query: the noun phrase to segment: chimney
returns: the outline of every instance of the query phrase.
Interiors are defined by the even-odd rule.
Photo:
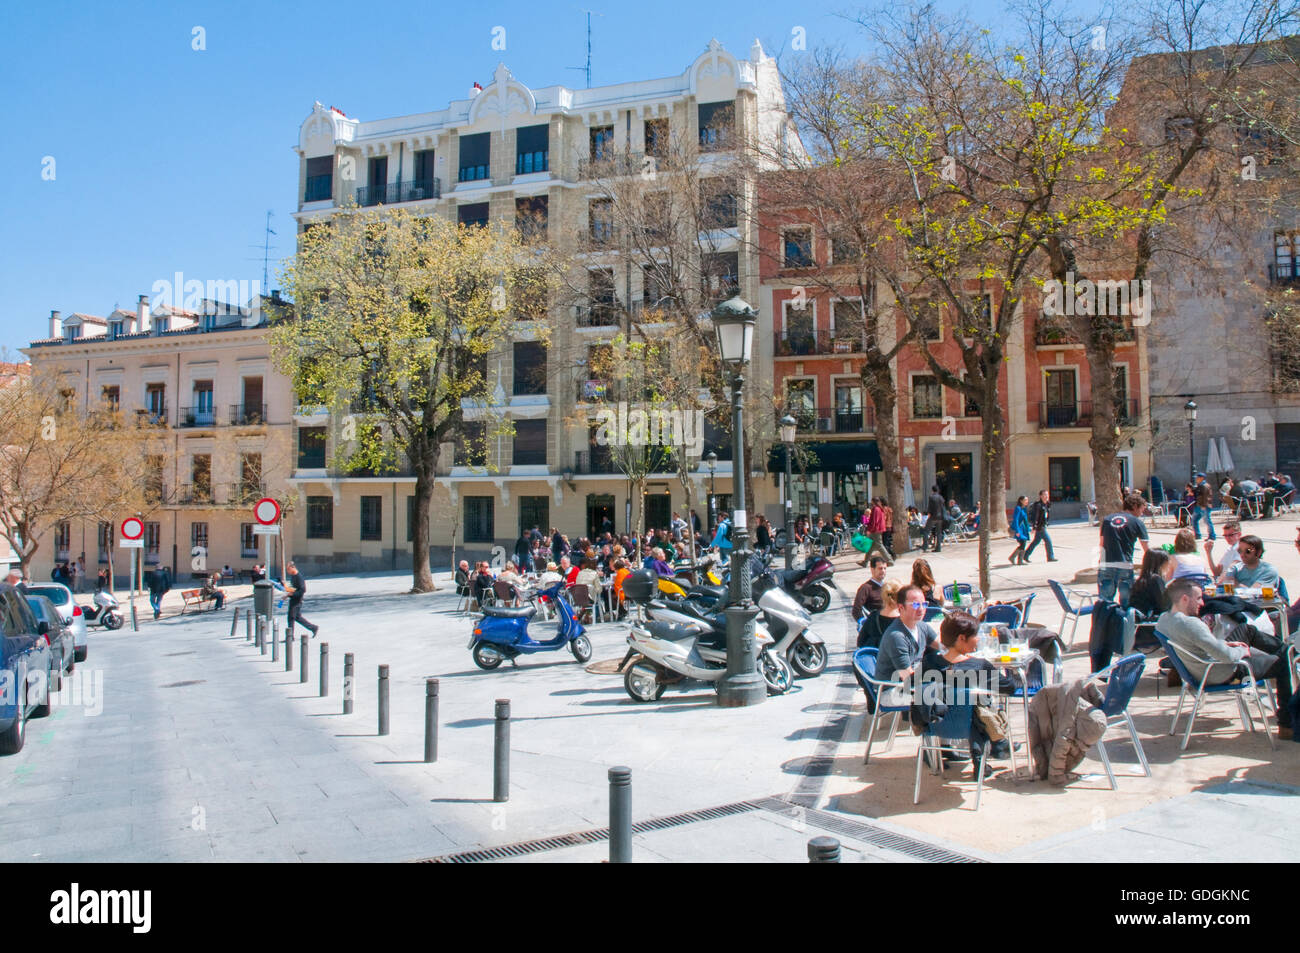
[[[61,312],[57,310],[51,310],[49,322],[49,338],[61,338],[63,332]]]
[[[145,331],[149,329],[149,296],[142,294],[138,296],[137,309],[137,325],[135,330],[140,331]]]

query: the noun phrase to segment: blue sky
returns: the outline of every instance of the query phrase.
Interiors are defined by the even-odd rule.
[[[0,87],[7,91],[0,182],[6,221],[0,231],[0,343],[13,349],[46,335],[50,309],[106,314],[113,306],[134,307],[136,296],[177,271],[198,279],[259,279],[266,211],[274,211],[274,259],[291,253],[297,181],[296,131],[317,99],[354,117],[372,119],[442,108],[478,81],[486,84],[500,59],[528,86],[582,85],[585,50],[585,7],[605,14],[593,19],[593,85],[679,74],[713,36],[743,56],[756,36],[774,54],[789,46],[794,26],[805,27],[808,46],[865,47],[855,27],[835,13],[860,9],[858,3],[794,4],[784,0],[699,0],[441,3],[393,1],[374,5],[326,1],[308,2],[93,1],[8,4],[0,16]],[[980,22],[998,22],[1002,3],[983,0],[966,6]],[[492,50],[492,30],[505,26],[506,52]],[[205,50],[193,50],[195,26],[203,29]]]

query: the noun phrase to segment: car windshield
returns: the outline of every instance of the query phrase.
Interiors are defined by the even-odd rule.
[[[46,613],[43,603],[42,597],[29,596],[26,601],[38,620],[46,620]]]
[[[56,605],[64,605],[71,601],[71,597],[68,591],[62,587],[46,586],[28,586],[28,591],[44,596]]]

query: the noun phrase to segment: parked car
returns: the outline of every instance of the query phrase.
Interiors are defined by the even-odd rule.
[[[51,691],[59,691],[62,686],[62,675],[73,672],[75,665],[75,645],[71,627],[64,624],[57,608],[45,595],[26,594],[26,600],[38,624],[42,622],[48,623],[47,641],[50,646],[54,656],[55,679],[51,686]]]
[[[65,585],[58,583],[26,583],[24,587],[24,593],[45,596],[56,606],[63,621],[72,631],[75,648],[75,661],[82,662],[86,660],[88,652],[88,630],[82,609],[76,602],[70,589]]]
[[[22,749],[25,738],[25,725],[28,717],[44,717],[50,713],[50,686],[54,671],[54,655],[46,638],[50,625],[36,620],[22,593],[8,585],[0,585],[0,629],[3,633],[0,645],[0,754],[14,754]]]

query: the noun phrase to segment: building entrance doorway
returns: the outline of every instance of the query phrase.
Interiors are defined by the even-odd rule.
[[[615,502],[613,494],[589,494],[587,498],[587,539],[593,539],[607,530],[613,532],[615,528]]]
[[[659,529],[669,529],[671,521],[671,497],[669,493],[661,492],[647,492],[644,497],[645,515],[645,527],[647,531]]]
[[[968,453],[935,453],[936,484],[945,501],[954,500],[965,513],[974,510],[972,454]]]

